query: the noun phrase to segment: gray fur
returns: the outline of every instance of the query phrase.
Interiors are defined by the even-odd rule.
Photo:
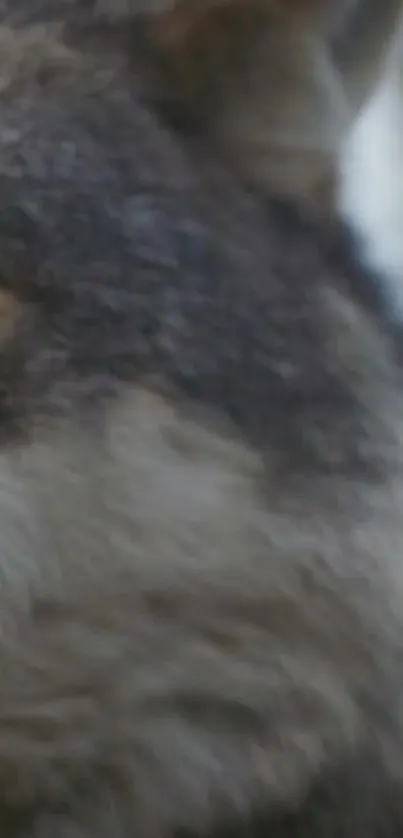
[[[360,108],[372,91],[382,73],[384,61],[390,50],[392,36],[403,8],[402,0],[345,0],[336,4],[329,0],[255,0],[102,0],[0,0],[0,12],[16,25],[47,21],[61,22],[74,31],[73,40],[90,32],[95,22],[109,34],[103,41],[103,48],[110,49],[112,29],[125,29],[128,48],[141,19],[154,37],[154,24],[163,16],[162,33],[171,27],[170,17],[196,19],[205,6],[211,18],[212,38],[202,28],[188,44],[180,42],[162,51],[166,70],[168,65],[175,76],[170,95],[177,99],[177,107],[197,124],[198,133],[203,132],[237,168],[239,176],[269,192],[322,202],[333,201],[332,182],[341,146]],[[224,28],[219,21],[223,9],[228,21]],[[122,50],[118,37],[117,52]]]
[[[146,838],[261,830],[282,838],[294,835],[393,838],[403,830],[401,705],[403,456],[400,345],[375,282],[359,265],[347,232],[337,226],[323,228],[291,206],[252,193],[237,184],[233,173],[201,144],[169,126],[158,107],[142,57],[95,49],[75,51],[49,29],[4,27],[0,28],[0,169],[1,387],[0,516],[0,828],[8,838]]]

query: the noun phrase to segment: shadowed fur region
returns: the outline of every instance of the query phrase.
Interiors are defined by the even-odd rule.
[[[205,136],[176,127],[155,93],[162,67],[139,18],[128,28],[61,23],[56,13],[51,22],[4,16],[0,36],[0,833],[10,838],[162,838],[271,834],[275,838],[395,838],[402,830],[403,733],[401,708],[403,605],[402,535],[403,485],[401,340],[377,279],[361,266],[353,236],[335,219],[320,221],[295,201],[249,187]]]

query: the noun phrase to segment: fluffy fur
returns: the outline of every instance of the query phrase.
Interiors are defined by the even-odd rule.
[[[156,105],[150,71],[140,54],[105,47],[105,33],[75,47],[49,27],[14,27],[0,27],[0,276],[2,316],[0,370],[0,829],[7,838],[152,838],[264,830],[275,837],[394,838],[402,831],[403,736],[401,710],[403,603],[402,537],[403,485],[401,347],[374,279],[358,267],[352,242],[343,228],[319,226],[292,206],[251,194],[205,144],[172,127]]]
[[[144,22],[142,41],[146,44],[144,52],[157,50],[163,69],[156,86],[169,101],[168,112],[182,125],[205,136],[248,182],[278,194],[334,205],[333,181],[337,167],[340,148],[361,106],[376,85],[402,5],[402,0],[345,0],[336,4],[331,0],[147,0],[21,0],[0,0],[0,10],[16,23],[49,20],[67,21],[75,31],[97,23],[105,26],[110,41],[112,27],[125,29],[129,41],[131,25],[137,31],[140,19]],[[138,51],[138,40],[135,36],[134,53]]]
[[[361,108],[380,78],[402,7],[401,0],[346,0],[338,4],[321,0],[177,0],[151,17],[151,37],[157,44],[174,78],[174,88],[182,91],[185,107],[192,117],[232,160],[249,181],[281,194],[323,199],[323,189],[336,172],[340,146]],[[126,15],[134,14],[133,3],[128,2]]]

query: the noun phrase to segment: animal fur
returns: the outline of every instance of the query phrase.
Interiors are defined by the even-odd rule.
[[[154,838],[263,831],[277,838],[308,834],[311,838],[395,838],[403,829],[402,790],[403,470],[400,344],[375,281],[358,264],[353,243],[342,227],[319,225],[291,205],[250,193],[208,146],[173,128],[157,108],[141,55],[119,63],[94,31],[89,49],[77,48],[49,27],[4,25],[0,29],[0,288],[1,292],[0,607],[0,833],[11,838]]]
[[[248,182],[276,193],[334,206],[333,180],[337,174],[340,148],[361,106],[375,88],[402,5],[402,0],[348,0],[334,4],[333,0],[147,0],[0,0],[0,11],[5,8],[8,18],[18,23],[50,19],[73,22],[73,26],[102,22],[108,27],[137,28],[141,17],[147,31],[148,49],[157,50],[163,65],[162,78],[158,79],[157,90],[164,88],[171,114],[174,100],[176,116],[200,135],[201,131]]]
[[[174,78],[174,86],[181,89],[186,108],[193,118],[233,161],[248,180],[278,193],[309,198],[322,197],[322,189],[338,172],[338,152],[360,109],[373,91],[381,76],[403,6],[401,0],[346,0],[338,4],[321,0],[178,0],[162,3],[161,13],[151,16],[151,36],[157,44]],[[127,2],[125,14],[130,15],[137,3]],[[104,0],[104,8],[111,4]]]

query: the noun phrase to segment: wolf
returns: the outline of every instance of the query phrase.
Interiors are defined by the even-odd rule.
[[[0,833],[9,838],[162,838],[269,833],[276,837],[396,838],[402,830],[403,732],[402,727],[403,547],[402,342],[376,276],[365,267],[350,231],[333,216],[321,218],[296,196],[286,196],[250,185],[204,135],[179,125],[164,80],[165,65],[143,18],[107,27],[67,20],[18,20],[4,16],[0,32]]]

